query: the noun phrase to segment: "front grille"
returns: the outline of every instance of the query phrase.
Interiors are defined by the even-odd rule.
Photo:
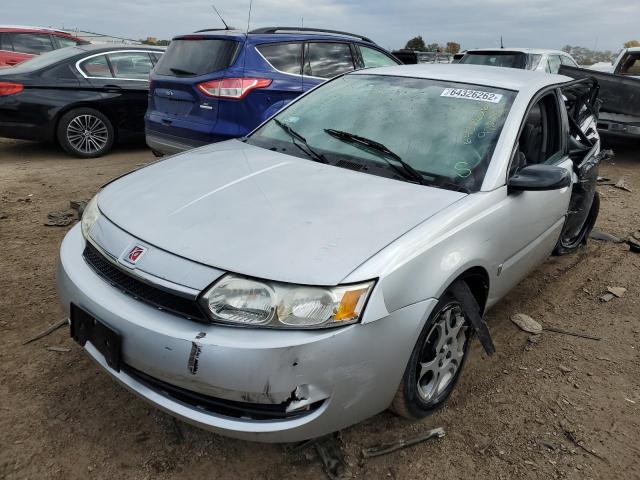
[[[113,286],[129,296],[163,310],[191,319],[201,321],[208,321],[198,306],[195,300],[189,299],[148,284],[137,279],[126,273],[106,259],[92,244],[87,242],[83,255],[86,261],[96,273]]]
[[[323,404],[322,400],[311,404],[308,408],[292,412],[286,412],[289,402],[274,404],[262,404],[228,400],[208,396],[166,383],[128,365],[123,365],[123,369],[126,373],[155,391],[159,392],[165,396],[177,401],[208,412],[236,418],[247,418],[257,420],[290,419],[304,415],[316,410]]]

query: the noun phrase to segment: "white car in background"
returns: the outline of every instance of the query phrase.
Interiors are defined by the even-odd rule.
[[[468,50],[460,61],[463,64],[485,65],[490,66],[514,68],[551,73],[556,74],[562,64],[572,67],[578,67],[577,63],[568,53],[558,50],[553,50],[526,48],[491,48],[489,49]]]

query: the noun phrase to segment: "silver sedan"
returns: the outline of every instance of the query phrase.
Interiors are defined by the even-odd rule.
[[[584,244],[599,210],[594,186],[600,157],[598,136],[579,127],[593,124],[595,91],[589,81],[573,82],[566,77],[515,70],[463,65],[419,65],[364,70],[339,77],[302,96],[245,138],[203,147],[152,164],[107,184],[88,204],[80,225],[70,230],[61,247],[58,280],[60,299],[69,313],[72,335],[95,361],[124,386],[156,406],[192,424],[227,436],[269,442],[299,441],[341,429],[391,407],[398,414],[419,420],[446,401],[460,375],[474,334],[489,354],[496,349],[482,315],[548,255],[568,253]]]

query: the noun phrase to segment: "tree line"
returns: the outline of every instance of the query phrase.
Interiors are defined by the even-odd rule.
[[[444,46],[437,43],[426,44],[421,36],[416,36],[408,41],[406,44],[405,49],[417,51],[430,52],[436,52],[454,54],[458,53],[460,50],[460,44],[456,42],[447,42]]]

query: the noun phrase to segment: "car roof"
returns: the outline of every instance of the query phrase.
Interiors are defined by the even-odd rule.
[[[518,53],[541,54],[557,54],[568,55],[567,53],[560,50],[549,49],[527,48],[481,48],[477,49],[471,49],[464,53],[487,52],[514,52]]]
[[[625,52],[629,52],[634,53],[640,52],[640,47],[627,47],[629,48],[625,48]]]
[[[454,64],[417,64],[415,65],[407,65],[383,67],[359,70],[350,74],[367,74],[397,76],[431,79],[472,84],[473,85],[488,86],[532,94],[547,86],[561,84],[573,80],[563,75],[551,74],[520,69],[478,65]]]
[[[14,25],[0,25],[0,32],[7,32],[36,33],[50,33],[66,35],[72,36],[72,34],[63,30],[45,27],[30,26]]]
[[[120,44],[103,43],[101,44],[88,44],[78,45],[73,47],[87,52],[96,52],[114,50],[149,50],[162,51],[166,50],[166,47],[150,45],[142,45]]]

